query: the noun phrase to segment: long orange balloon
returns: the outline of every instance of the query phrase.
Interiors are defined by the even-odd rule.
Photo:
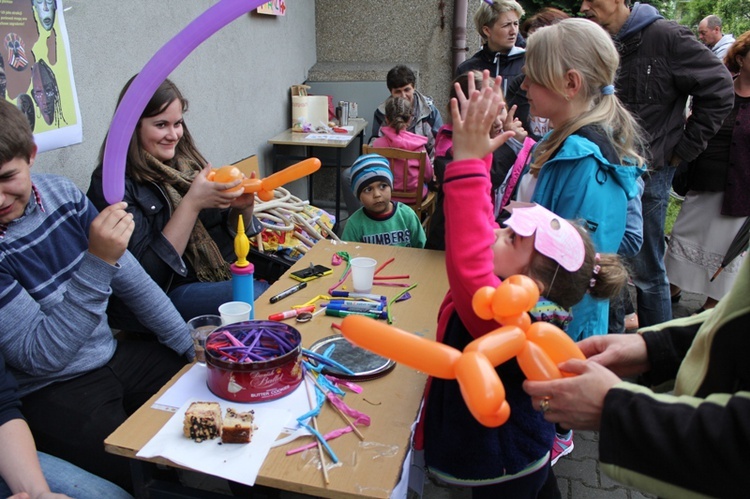
[[[240,179],[243,181],[237,188],[230,189],[230,192],[238,189],[243,188],[245,193],[259,193],[259,196],[262,200],[267,201],[273,198],[273,190],[280,186],[308,175],[320,169],[321,163],[318,158],[308,158],[271,175],[263,179],[251,178],[243,178],[243,174],[237,167],[230,165],[224,166],[209,174],[209,179],[216,182],[227,183]]]
[[[528,340],[542,348],[542,349],[556,365],[571,359],[587,360],[585,356],[575,342],[570,337],[555,326],[549,323],[543,322],[535,322],[526,330],[526,336]],[[562,372],[563,376],[574,376],[574,374]]]
[[[210,172],[208,176],[209,180],[220,183],[228,183],[243,179],[243,174],[237,167],[230,165],[225,165],[214,171]],[[232,192],[245,188],[241,182],[238,186],[227,190],[228,192]]]
[[[346,338],[356,345],[435,377],[446,379],[456,379],[456,363],[461,356],[461,352],[451,347],[384,324],[367,317],[356,315],[349,315],[341,322],[341,331]]]
[[[518,364],[527,378],[533,381],[544,381],[561,378],[562,374],[556,364],[550,358],[541,347],[530,341],[526,341],[525,345],[517,357]]]
[[[514,357],[519,353],[526,341],[526,336],[522,330],[514,326],[504,326],[482,336],[472,341],[464,348],[464,352],[470,352],[475,351],[484,355],[493,366],[498,366]]]
[[[478,352],[465,352],[459,359],[456,365],[456,377],[464,400],[473,414],[479,414],[483,416],[491,416],[497,413],[505,399],[505,389],[497,373],[492,365],[484,355]]]
[[[280,186],[308,175],[318,170],[321,166],[321,161],[317,158],[308,158],[275,173],[267,177],[262,180],[262,190],[271,191]]]

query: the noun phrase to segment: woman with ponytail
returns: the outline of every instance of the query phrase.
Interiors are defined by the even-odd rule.
[[[637,180],[644,171],[643,144],[641,132],[635,120],[623,106],[614,92],[614,81],[619,63],[619,57],[611,38],[599,25],[583,19],[566,19],[554,25],[539,29],[528,40],[525,71],[526,77],[521,87],[527,92],[533,115],[551,119],[553,129],[543,137],[533,152],[530,166],[518,183],[518,200],[536,202],[564,218],[581,220],[587,229],[597,251],[603,253],[617,253],[625,233],[628,201],[638,195]],[[572,309],[573,320],[567,332],[575,340],[608,332],[608,300],[597,299],[589,293]]]

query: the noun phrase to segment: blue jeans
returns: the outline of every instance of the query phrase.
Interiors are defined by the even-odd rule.
[[[99,499],[103,498],[114,499],[133,499],[131,495],[121,488],[114,484],[65,461],[38,451],[38,456],[43,473],[52,492],[62,494],[79,499]],[[12,494],[6,483],[0,477],[0,497],[8,497]]]
[[[102,442],[181,369],[186,365],[187,360],[156,341],[118,341],[116,350],[112,358],[104,365],[71,379],[57,382],[39,389],[22,398],[23,412],[40,451],[51,454],[112,482],[127,490],[132,490],[133,486],[129,459],[105,452]],[[71,497],[80,497],[74,493]]]
[[[643,244],[639,253],[629,260],[632,271],[631,275],[637,290],[637,310],[640,327],[655,325],[672,319],[672,314],[669,285],[664,263],[664,257],[666,249],[664,227],[672,179],[675,171],[673,167],[666,166],[644,176],[645,188],[642,199],[643,219]]]
[[[218,307],[222,304],[233,300],[232,280],[219,282],[198,282],[186,284],[178,287],[168,293],[169,298],[184,320],[187,321],[196,316],[209,314],[218,316]],[[134,313],[127,311],[129,313],[110,313],[110,327],[136,333],[152,335],[151,331],[140,323]],[[253,288],[255,300],[270,286],[268,282],[263,280],[254,280]]]
[[[198,282],[182,285],[169,292],[168,295],[178,311],[186,321],[196,316],[208,314],[217,315],[219,305],[234,300],[231,280],[218,282]],[[253,287],[255,300],[270,286],[267,281],[254,280]]]

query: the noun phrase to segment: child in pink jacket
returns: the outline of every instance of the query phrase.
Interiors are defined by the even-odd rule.
[[[521,204],[510,206],[512,216],[501,229],[495,221],[490,193],[491,152],[506,141],[513,132],[505,132],[492,139],[490,130],[502,103],[500,80],[496,79],[490,89],[489,72],[485,71],[480,91],[475,91],[473,81],[469,84],[469,99],[461,93],[452,103],[454,161],[447,166],[444,177],[446,268],[450,288],[439,309],[436,340],[461,351],[473,340],[498,329],[497,321],[480,319],[473,310],[472,299],[477,290],[485,286],[497,287],[503,279],[516,274],[528,275],[536,282],[543,296],[558,307],[568,308],[588,293],[595,297],[606,297],[618,293],[626,280],[626,271],[615,254],[597,254],[586,232],[538,205]],[[415,436],[415,449],[423,449],[426,467],[431,477],[444,483],[472,488],[472,498],[497,497],[550,498],[560,496],[550,460],[555,430],[522,389],[523,373],[514,359],[495,367],[505,386],[506,398],[512,408],[508,422],[492,429],[478,422],[465,404],[458,381],[452,379],[430,378],[422,414]],[[458,100],[465,111],[465,118],[459,115]]]
[[[407,129],[412,118],[412,106],[409,101],[401,97],[392,96],[385,101],[385,119],[386,125],[381,128],[382,136],[373,141],[372,147],[380,147],[397,148],[415,152],[426,151],[427,137],[410,132]],[[394,177],[394,188],[399,190],[416,191],[418,182],[419,164],[418,160],[409,160],[408,178],[404,180],[401,173],[403,169],[402,160],[395,159],[393,167]],[[428,184],[434,179],[434,173],[432,163],[428,154],[426,161],[424,179],[423,196],[428,194]],[[393,200],[405,202],[407,200],[393,196]]]

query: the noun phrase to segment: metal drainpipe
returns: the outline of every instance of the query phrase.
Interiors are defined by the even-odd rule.
[[[455,0],[454,5],[453,47],[452,45],[453,59],[453,73],[455,75],[458,65],[466,59],[467,47],[467,30],[468,0]]]

